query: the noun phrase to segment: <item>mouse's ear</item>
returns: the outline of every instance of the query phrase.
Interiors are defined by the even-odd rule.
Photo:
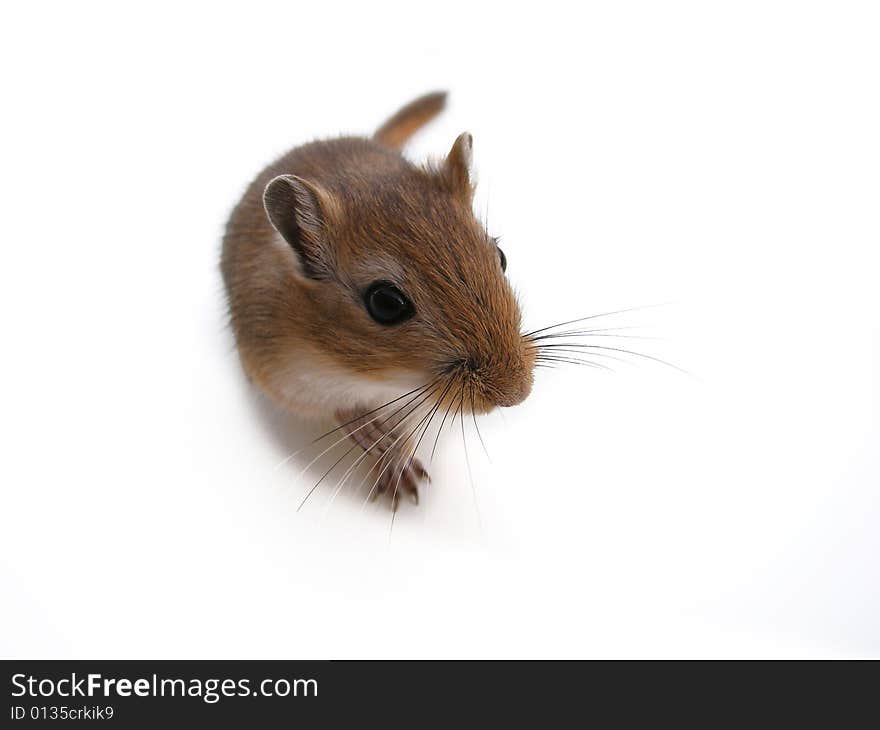
[[[314,184],[294,175],[282,175],[274,178],[267,185],[263,194],[263,203],[268,217],[273,226],[297,254],[303,274],[308,278],[320,280],[329,278],[335,269],[332,249],[328,242],[326,214],[332,206],[330,195]]]
[[[465,132],[457,137],[441,168],[441,173],[453,192],[466,198],[470,203],[474,194],[474,185],[472,179],[472,159],[473,139],[471,133]]]

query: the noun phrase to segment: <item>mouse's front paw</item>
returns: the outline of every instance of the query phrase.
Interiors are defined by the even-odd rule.
[[[403,461],[399,459],[390,460],[382,457],[377,463],[376,467],[379,472],[369,496],[370,501],[375,501],[381,493],[390,495],[392,509],[396,512],[402,494],[408,495],[413,503],[417,505],[419,501],[418,485],[422,480],[430,482],[430,476],[420,461],[414,457]]]

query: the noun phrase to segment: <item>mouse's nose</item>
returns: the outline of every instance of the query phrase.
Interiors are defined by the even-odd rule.
[[[520,404],[527,398],[531,391],[532,387],[532,377],[522,377],[514,380],[500,396],[496,400],[497,405],[501,407],[511,407]]]
[[[530,351],[522,350],[503,357],[494,356],[479,359],[471,358],[469,362],[469,368],[475,377],[480,403],[474,407],[481,411],[488,411],[496,407],[509,407],[517,405],[525,400],[531,392],[533,380],[534,357]]]

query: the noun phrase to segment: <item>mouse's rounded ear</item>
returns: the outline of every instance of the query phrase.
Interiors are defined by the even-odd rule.
[[[281,175],[274,178],[267,184],[263,194],[263,202],[266,213],[272,225],[296,253],[303,275],[310,279],[323,280],[330,278],[335,268],[335,258],[328,239],[328,214],[334,209],[332,197],[319,186],[294,175]]]
[[[457,137],[441,168],[441,174],[452,192],[463,197],[469,202],[473,199],[475,188],[472,170],[473,146],[473,138],[470,133],[465,132]]]

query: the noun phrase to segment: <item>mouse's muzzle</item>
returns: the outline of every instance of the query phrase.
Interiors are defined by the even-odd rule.
[[[471,409],[477,413],[486,413],[497,407],[509,407],[517,405],[525,400],[530,393],[533,385],[534,353],[523,344],[504,352],[495,351],[469,357],[463,364],[460,373],[463,383],[463,391],[471,401]]]
[[[518,378],[512,387],[505,389],[496,399],[496,405],[502,407],[511,407],[519,404],[525,400],[531,392],[532,386],[532,377],[526,378]]]

